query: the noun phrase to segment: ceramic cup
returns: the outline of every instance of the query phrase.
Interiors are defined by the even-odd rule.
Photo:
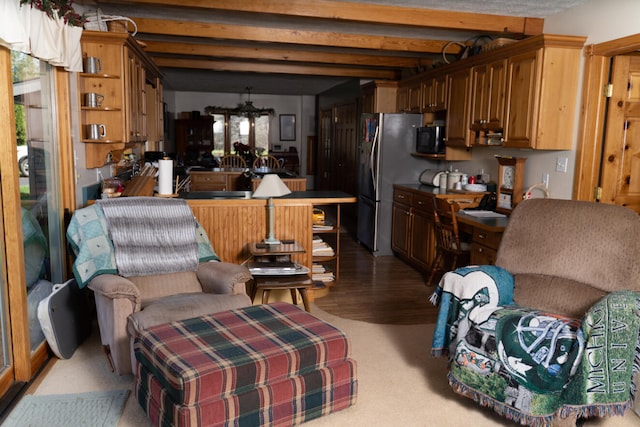
[[[84,60],[84,72],[86,73],[93,74],[100,73],[102,70],[102,66],[100,58],[94,57],[85,57]]]
[[[106,126],[103,124],[91,124],[87,125],[87,135],[88,139],[95,140],[106,138]]]
[[[86,93],[85,96],[85,106],[88,107],[100,107],[105,97],[103,95],[96,93]]]

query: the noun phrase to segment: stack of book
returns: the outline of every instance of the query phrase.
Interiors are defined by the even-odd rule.
[[[335,279],[334,273],[330,271],[327,271],[323,265],[314,263],[312,266],[312,280],[316,281],[320,281],[324,283],[333,282]]]
[[[332,224],[324,223],[314,223],[312,226],[312,230],[315,231],[329,231],[333,230],[334,226]]]
[[[325,242],[318,236],[313,236],[313,245],[312,252],[313,256],[334,256],[335,252],[331,246]]]

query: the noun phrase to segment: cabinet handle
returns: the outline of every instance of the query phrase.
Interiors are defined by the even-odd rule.
[[[420,205],[424,205],[424,202],[420,201],[418,201],[417,204]]]
[[[484,234],[480,233],[477,235],[479,239],[485,239],[488,237]]]
[[[401,194],[397,196],[399,199],[404,199],[405,197],[405,196]]]
[[[478,248],[477,251],[479,253],[483,253],[483,248]]]

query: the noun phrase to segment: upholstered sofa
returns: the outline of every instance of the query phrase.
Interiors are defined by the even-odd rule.
[[[473,266],[445,274],[434,296],[440,305],[439,325],[446,324],[444,337],[439,334],[437,325],[432,355],[449,355],[449,381],[454,390],[515,421],[531,425],[575,425],[577,418],[619,414],[632,406],[632,382],[640,386],[637,370],[640,290],[640,217],[630,209],[621,206],[572,200],[530,199],[519,203],[511,216],[500,245],[495,266]],[[601,338],[607,336],[609,347],[626,351],[627,359],[619,358],[601,346]],[[498,399],[494,391],[498,382],[505,384],[503,395]],[[564,370],[568,380],[561,383],[554,383]],[[613,377],[620,374],[619,391]],[[625,336],[614,338],[619,331],[627,332]],[[486,287],[482,280],[492,283]]]

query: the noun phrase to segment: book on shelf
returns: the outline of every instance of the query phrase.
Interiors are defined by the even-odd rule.
[[[312,273],[312,280],[318,280],[324,282],[332,282],[335,280],[335,276],[333,272],[325,272],[323,273]]]
[[[313,224],[312,226],[312,230],[317,231],[330,231],[334,229],[334,226],[331,224]]]

